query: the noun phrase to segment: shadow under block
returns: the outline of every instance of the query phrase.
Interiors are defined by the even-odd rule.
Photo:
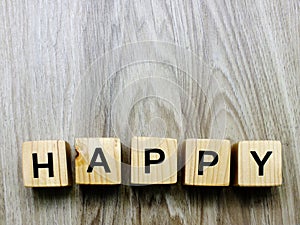
[[[241,141],[233,146],[232,151],[235,163],[235,168],[232,168],[235,170],[234,185],[241,186],[278,186],[282,184],[282,152],[281,143],[278,141]]]
[[[22,148],[23,179],[25,187],[53,187],[70,186],[71,184],[70,152],[70,147],[68,143],[64,141],[60,140],[49,140],[45,141],[40,141],[24,142]]]
[[[75,147],[78,154],[75,160],[75,169],[76,183],[79,184],[102,185],[112,185],[121,184],[121,148],[120,139],[116,138],[75,138]]]
[[[185,157],[184,180],[184,185],[203,186],[229,186],[230,180],[230,165],[231,149],[230,140],[200,139],[187,139],[185,142]]]
[[[133,137],[131,145],[131,184],[173,184],[177,182],[177,140],[175,139],[164,138],[148,137]]]

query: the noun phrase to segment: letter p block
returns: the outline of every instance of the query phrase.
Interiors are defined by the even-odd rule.
[[[231,150],[230,141],[226,140],[204,139],[187,139],[185,143],[185,159],[184,182],[185,185],[202,186],[229,186],[230,176],[230,164]]]
[[[177,140],[168,138],[146,137],[133,137],[131,145],[131,184],[172,184],[177,182]]]

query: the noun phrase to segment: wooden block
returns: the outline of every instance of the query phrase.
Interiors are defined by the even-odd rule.
[[[230,180],[230,166],[231,148],[230,141],[226,140],[204,139],[187,139],[185,142],[185,157],[184,180],[184,185],[203,186],[229,186]]]
[[[235,167],[236,174],[235,175],[234,184],[240,186],[277,186],[282,184],[282,162],[281,143],[278,141],[242,141],[232,147],[232,152],[234,157]]]
[[[146,137],[133,137],[131,145],[131,184],[172,184],[177,182],[177,140],[175,139],[164,138]]]
[[[76,182],[78,184],[101,185],[110,185],[121,184],[121,150],[120,139],[116,138],[76,138],[75,141],[75,147],[78,154],[75,160]]]
[[[22,156],[23,166],[23,179],[25,187],[54,187],[67,186],[71,185],[71,179],[70,156],[70,147],[68,143],[64,141],[58,140],[49,140],[47,141],[40,141],[24,142],[22,147],[22,151],[23,157]]]

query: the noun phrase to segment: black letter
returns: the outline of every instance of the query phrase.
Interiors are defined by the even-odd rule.
[[[110,173],[111,172],[106,160],[106,159],[103,153],[102,148],[96,148],[92,158],[89,166],[87,172],[90,173],[93,171],[93,167],[96,166],[103,166],[105,170],[106,173]],[[101,160],[103,161],[101,162],[96,162],[97,156],[99,155]]]
[[[165,153],[160,149],[145,149],[145,173],[150,173],[150,164],[158,164],[164,161],[165,157]],[[155,160],[150,160],[150,153],[156,153],[160,155],[159,159]]]
[[[203,175],[203,167],[206,166],[213,166],[217,164],[218,160],[218,154],[216,152],[212,151],[199,151],[199,162],[198,175]],[[209,155],[214,157],[213,161],[211,162],[204,162],[204,155]]]
[[[48,153],[48,163],[42,164],[38,164],[37,155],[37,153],[33,153],[32,155],[33,165],[34,174],[34,178],[39,178],[39,173],[38,169],[41,168],[48,168],[49,176],[50,177],[54,177],[53,166],[53,157],[52,153]]]
[[[259,158],[256,152],[254,151],[250,151],[250,152],[252,155],[257,164],[258,164],[259,168],[259,176],[263,176],[264,170],[264,166],[269,157],[271,156],[272,152],[273,151],[268,151],[262,161]]]

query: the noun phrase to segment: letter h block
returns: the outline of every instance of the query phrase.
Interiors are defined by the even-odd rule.
[[[184,181],[184,185],[201,186],[229,186],[230,180],[230,163],[231,151],[230,140],[200,139],[187,139],[185,143],[185,158]]]
[[[71,184],[70,152],[70,147],[68,143],[64,141],[58,140],[49,140],[47,141],[40,141],[24,142],[22,147],[23,175],[23,181],[25,187],[53,187],[70,186]]]
[[[278,141],[242,141],[232,146],[234,147],[232,148],[233,154],[233,158],[235,175],[234,180],[234,185],[239,186],[278,186],[282,184],[282,154],[281,143]]]
[[[146,137],[133,137],[131,145],[131,184],[172,184],[177,182],[177,140],[168,138]]]
[[[75,138],[75,147],[78,154],[75,160],[75,164],[76,184],[97,185],[114,185],[121,184],[121,148],[120,139],[116,138]]]

